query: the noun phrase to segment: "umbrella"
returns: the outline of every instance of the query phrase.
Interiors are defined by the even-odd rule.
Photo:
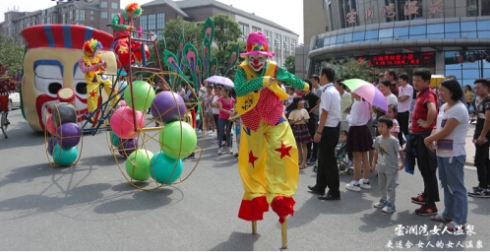
[[[381,109],[385,111],[388,111],[387,102],[385,96],[373,85],[363,80],[357,79],[349,79],[351,80],[346,80],[341,83],[345,84],[352,92],[358,95],[368,102],[373,106]]]
[[[212,83],[221,85],[226,86],[233,88],[234,88],[234,83],[229,78],[215,75],[216,76],[212,76],[204,80],[211,83]]]

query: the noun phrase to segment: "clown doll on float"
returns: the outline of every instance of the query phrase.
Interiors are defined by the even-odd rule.
[[[247,40],[247,52],[239,55],[247,59],[238,66],[235,78],[235,89],[237,96],[237,102],[236,109],[238,114],[242,119],[244,127],[242,131],[238,165],[245,192],[239,210],[238,217],[247,221],[252,221],[254,234],[256,230],[256,221],[263,219],[263,213],[267,211],[270,203],[273,211],[279,216],[279,221],[283,226],[283,248],[287,247],[286,226],[286,219],[288,215],[294,215],[294,206],[295,202],[292,197],[296,192],[299,174],[298,155],[294,136],[288,122],[283,113],[283,100],[287,100],[288,96],[277,83],[278,80],[289,84],[304,91],[309,88],[303,81],[269,59],[275,54],[268,51],[268,41],[262,32],[249,33]]]
[[[101,84],[110,100],[112,108],[119,99],[117,87],[113,89],[111,80],[104,74],[107,64],[102,58],[102,54],[97,51],[102,49],[102,44],[95,39],[90,39],[83,44],[83,53],[78,62],[79,69],[84,73],[84,77],[87,84],[87,106],[88,114],[83,115],[84,119],[92,123],[94,122],[93,112],[97,109],[99,98],[99,87]],[[113,97],[109,97],[112,93]]]
[[[131,3],[125,6],[125,12],[118,13],[117,15],[114,15],[110,25],[113,30],[113,36],[114,40],[111,46],[117,56],[118,60],[118,70],[123,66],[124,71],[129,72],[129,65],[135,63],[135,57],[140,62],[142,62],[141,47],[142,42],[133,41],[132,40],[130,44],[129,38],[133,36],[131,36],[132,32],[136,32],[139,30],[134,27],[134,23],[133,21],[134,17],[139,17],[143,11],[139,4],[135,3]],[[150,57],[149,56],[149,47],[144,45],[146,58]]]
[[[67,102],[74,103],[77,110],[77,122],[84,122],[83,115],[87,113],[87,84],[84,74],[78,65],[80,57],[83,53],[83,44],[92,38],[100,42],[103,48],[98,50],[107,65],[105,72],[110,75],[116,74],[116,61],[114,53],[110,51],[109,45],[114,41],[112,35],[106,32],[89,27],[77,25],[47,24],[45,25],[37,25],[24,29],[21,33],[26,43],[26,52],[23,63],[23,76],[21,93],[22,101],[22,112],[30,127],[37,131],[43,131],[46,127],[46,114],[50,113],[48,104],[53,103]],[[93,127],[88,122],[84,127]],[[103,97],[103,102],[108,97]],[[74,94],[74,96],[65,94]]]

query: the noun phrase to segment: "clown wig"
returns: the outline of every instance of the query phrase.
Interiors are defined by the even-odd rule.
[[[142,9],[138,3],[130,3],[126,5],[125,10],[129,12],[131,12],[137,17],[139,17],[142,13],[143,10]]]
[[[82,49],[84,54],[87,55],[93,55],[97,50],[102,48],[102,45],[98,40],[94,39],[90,39],[83,44],[83,48]]]

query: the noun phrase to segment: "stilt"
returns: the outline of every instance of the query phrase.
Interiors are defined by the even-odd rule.
[[[282,225],[281,227],[282,241],[282,248],[281,246],[280,250],[283,251],[288,249],[287,230],[287,218]]]
[[[257,222],[256,221],[252,221],[252,235],[256,235],[257,233]]]

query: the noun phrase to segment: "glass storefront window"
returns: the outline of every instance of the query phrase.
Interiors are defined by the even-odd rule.
[[[426,34],[426,26],[424,25],[420,25],[418,26],[411,26],[410,29],[410,35],[417,35],[422,34]],[[413,36],[409,36],[411,37]]]
[[[344,34],[344,39],[346,43],[348,43],[352,42],[352,33],[346,33],[348,34]]]
[[[460,30],[460,24],[458,23],[445,23],[445,31],[446,33],[451,32],[459,32]]]
[[[444,33],[444,25],[442,24],[431,24],[427,25],[427,29],[429,35],[430,34],[437,32],[438,33]]]
[[[391,28],[387,29],[383,29],[379,30],[379,38],[382,38],[393,37],[393,29]]]
[[[340,44],[344,43],[344,35],[338,35],[336,39],[336,44]]]
[[[445,33],[445,38],[461,38],[461,37],[460,33]]]
[[[490,31],[479,31],[478,34],[478,38],[488,38],[486,39],[490,38]]]
[[[444,33],[430,33],[430,29],[428,35],[427,33],[427,38],[444,38]]]
[[[477,30],[477,26],[476,22],[472,21],[473,22],[462,22],[461,25],[461,31],[475,31]]]
[[[478,38],[477,33],[478,32],[462,32],[462,37],[464,38],[466,35],[466,38]]]
[[[425,33],[424,35],[410,35],[410,39],[421,39],[426,38],[426,37]]]
[[[353,33],[353,41],[364,41],[365,32],[363,31],[361,32],[357,32]]]
[[[477,22],[477,27],[478,31],[485,30],[490,30],[490,20],[482,20]]]
[[[407,27],[398,27],[400,28],[395,28],[394,31],[394,35],[397,36],[408,36],[408,32],[409,28]]]
[[[365,41],[370,41],[379,39],[378,38],[378,31],[376,30],[368,30],[367,32],[366,30]]]

